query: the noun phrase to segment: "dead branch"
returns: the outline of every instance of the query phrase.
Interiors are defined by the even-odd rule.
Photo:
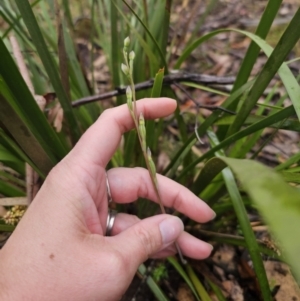
[[[235,77],[220,77],[194,73],[182,72],[172,73],[165,76],[163,82],[164,85],[169,85],[180,82],[190,82],[200,84],[209,85],[218,84],[220,85],[233,84],[235,80]],[[107,92],[102,94],[91,96],[85,97],[72,102],[72,106],[76,107],[97,101],[104,100],[116,96],[125,95],[126,91],[126,87],[120,87],[115,90]],[[149,80],[135,85],[135,90],[138,91],[147,89],[153,86],[154,79]]]

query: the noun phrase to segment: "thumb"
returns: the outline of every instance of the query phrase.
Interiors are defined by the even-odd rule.
[[[122,250],[122,254],[126,259],[127,265],[134,269],[134,273],[139,265],[148,259],[152,255],[174,243],[182,232],[183,232],[184,228],[182,221],[177,217],[165,214],[161,214],[153,217],[147,218],[135,224],[124,231],[113,237],[111,237],[114,242],[111,243],[116,244],[116,250]]]

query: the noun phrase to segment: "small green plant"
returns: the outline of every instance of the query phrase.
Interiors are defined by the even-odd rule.
[[[160,280],[168,278],[168,271],[165,265],[166,264],[160,264],[155,268],[154,269],[152,273],[153,279],[157,282],[161,281]]]

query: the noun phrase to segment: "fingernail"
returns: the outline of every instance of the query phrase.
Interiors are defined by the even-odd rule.
[[[164,245],[168,245],[176,240],[184,228],[182,221],[177,217],[173,217],[173,216],[167,218],[160,223],[159,226],[162,238],[162,241]]]

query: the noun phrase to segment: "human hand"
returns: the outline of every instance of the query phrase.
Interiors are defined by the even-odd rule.
[[[86,132],[74,148],[50,173],[39,192],[14,232],[0,253],[0,300],[100,300],[104,301],[119,300],[129,285],[139,265],[150,257],[159,257],[174,254],[175,250],[173,245],[175,241],[186,256],[198,259],[206,258],[211,253],[211,246],[195,238],[183,231],[183,224],[179,218],[164,214],[151,217],[140,221],[137,217],[121,213],[117,215],[111,237],[105,236],[108,205],[107,200],[105,167],[119,145],[122,134],[135,126],[126,105],[107,110],[99,118]],[[156,196],[147,170],[140,168],[116,168],[108,171],[108,179],[113,200],[117,203],[129,203],[141,197],[156,201]],[[214,218],[215,214],[208,206],[187,189],[171,180],[158,175],[158,180],[161,196],[165,206],[174,208],[198,222],[206,222]],[[141,111],[146,119],[160,118],[173,112],[176,107],[176,101],[166,98],[146,99],[137,102],[138,115]]]

